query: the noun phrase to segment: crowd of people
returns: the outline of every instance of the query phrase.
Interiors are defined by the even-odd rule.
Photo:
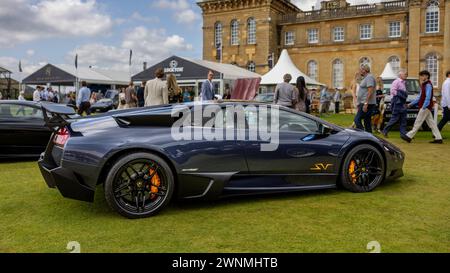
[[[194,93],[193,88],[186,88],[183,90],[178,84],[176,76],[172,74],[165,75],[163,68],[158,68],[155,72],[155,78],[151,80],[142,82],[139,86],[135,86],[134,82],[130,82],[127,88],[120,88],[119,98],[118,110],[161,105],[194,101]],[[69,96],[69,104],[73,104],[78,110],[78,115],[90,115],[90,106],[97,101],[97,93],[93,93],[87,86],[87,82],[82,82],[81,85],[82,86],[75,101],[71,93]],[[201,100],[215,100],[215,87],[212,81],[214,76],[214,72],[209,70],[207,79],[202,85],[200,96]],[[166,76],[166,80],[163,81],[164,76]],[[224,97],[229,99],[229,95]]]
[[[384,119],[384,85],[381,77],[376,78],[372,75],[370,66],[362,65],[356,74],[350,86],[353,102],[356,112],[353,126],[370,133],[376,131],[382,134],[387,138],[390,131],[395,125],[399,124],[401,138],[410,143],[425,122],[432,131],[434,139],[431,143],[444,143],[440,132],[450,120],[450,71],[446,73],[446,79],[442,88],[442,99],[443,117],[439,124],[434,121],[433,114],[435,101],[434,100],[433,86],[430,80],[431,74],[427,71],[423,71],[419,74],[421,87],[419,96],[412,102],[408,104],[408,93],[406,81],[408,77],[407,71],[401,69],[397,79],[393,81],[390,92],[392,97],[391,104],[392,117],[381,132]],[[194,100],[194,94],[193,90],[179,88],[175,74],[167,74],[166,81],[162,81],[165,75],[163,68],[155,70],[155,78],[146,82],[142,82],[138,87],[131,81],[127,88],[121,88],[119,95],[119,109],[128,109],[140,107],[161,105],[185,102],[190,102]],[[284,81],[276,86],[274,97],[274,104],[285,106],[302,112],[311,113],[312,103],[316,95],[316,90],[308,90],[304,77],[297,77],[295,85],[290,84],[292,77],[289,73],[283,77]],[[90,115],[90,108],[98,99],[97,94],[89,89],[86,82],[82,82],[77,97],[73,94],[68,95],[68,105],[73,105],[77,108],[79,116],[85,114]],[[333,101],[335,114],[339,114],[343,99],[342,90],[336,90],[332,94],[326,85],[320,89],[319,99],[320,103],[319,114],[327,113]],[[199,96],[201,101],[210,101],[217,98],[213,81],[214,71],[209,71],[206,79],[202,84]],[[50,87],[46,88],[38,86],[33,94],[33,101],[40,101],[59,102],[59,94]],[[419,107],[419,112],[412,131],[407,132],[407,110],[413,107]],[[230,92],[228,88],[223,99],[231,99]],[[25,100],[21,91],[19,99]]]
[[[450,119],[449,115],[450,95],[450,70],[446,75],[447,79],[444,83],[442,90],[442,107],[444,111],[444,116],[439,125],[436,124],[433,114],[435,101],[434,100],[433,85],[430,80],[431,76],[430,72],[425,70],[419,73],[420,83],[421,88],[419,96],[413,101],[408,104],[408,91],[406,81],[408,77],[407,71],[402,70],[398,73],[398,77],[392,84],[390,91],[392,98],[390,105],[391,105],[392,116],[388,124],[380,131],[383,120],[383,107],[381,107],[381,103],[383,96],[383,90],[381,78],[375,79],[371,73],[369,65],[363,65],[360,70],[356,75],[352,88],[355,106],[357,108],[357,112],[354,123],[356,128],[372,133],[373,126],[387,138],[390,131],[393,127],[398,124],[400,128],[400,137],[410,144],[421,127],[426,123],[433,133],[434,139],[431,143],[436,144],[442,144],[443,140],[440,132]],[[407,110],[414,107],[419,107],[419,112],[412,130],[407,133]]]
[[[435,101],[433,92],[434,88],[430,80],[431,76],[428,71],[423,71],[419,73],[421,89],[419,96],[412,102],[408,104],[408,93],[406,81],[408,77],[407,71],[402,70],[398,73],[398,77],[392,84],[390,92],[392,97],[391,104],[392,117],[387,125],[381,131],[384,120],[384,113],[385,109],[384,100],[384,84],[381,77],[375,78],[371,73],[371,69],[369,65],[362,65],[360,69],[355,75],[350,87],[352,94],[354,107],[357,111],[354,120],[353,127],[372,133],[375,131],[382,134],[387,138],[390,131],[396,124],[400,124],[400,135],[402,139],[410,143],[425,122],[432,131],[434,139],[431,143],[436,144],[443,144],[443,139],[440,132],[450,120],[450,71],[446,73],[446,80],[443,85],[441,105],[443,109],[443,117],[439,124],[436,123],[433,114]],[[274,97],[274,104],[280,105],[309,113],[312,100],[315,92],[309,90],[306,86],[304,77],[299,77],[296,82],[295,86],[290,84],[292,77],[289,73],[284,76],[284,81],[276,86]],[[325,85],[320,92],[320,103],[319,114],[321,115],[329,110],[331,102],[334,101],[335,107],[335,113],[339,113],[342,100],[342,95],[341,90],[336,90],[333,95]],[[414,107],[419,107],[419,112],[412,130],[407,133],[407,113],[408,109]]]
[[[53,90],[52,87],[44,88],[46,87],[41,86],[37,86],[34,92],[33,93],[33,101],[38,102],[44,101],[56,103],[59,103],[60,99],[59,94],[57,90]],[[22,90],[19,95],[19,100],[25,100],[23,96],[24,96],[24,92]]]

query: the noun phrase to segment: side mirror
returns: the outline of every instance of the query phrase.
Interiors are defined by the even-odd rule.
[[[319,131],[321,135],[331,135],[333,133],[333,129],[332,128],[327,126],[328,125],[320,124],[319,127]]]

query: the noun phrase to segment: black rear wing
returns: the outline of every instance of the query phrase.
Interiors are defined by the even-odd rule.
[[[76,114],[75,110],[71,107],[59,104],[51,103],[42,103],[41,106],[44,116],[44,120],[47,126],[52,130],[56,130],[64,127],[70,124],[70,120],[74,118]]]

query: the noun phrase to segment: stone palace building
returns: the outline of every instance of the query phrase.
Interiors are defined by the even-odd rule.
[[[407,0],[387,1],[375,4],[351,5],[344,0],[322,1],[320,9],[303,11],[287,0],[206,0],[197,2],[203,12],[203,59],[234,64],[262,74],[267,73],[283,49],[287,49],[297,67],[311,77],[333,88],[347,88],[361,64],[366,63],[370,64],[374,75],[380,75],[389,61],[395,70],[407,68],[411,77],[416,77],[421,69],[428,69],[432,74],[432,79],[436,87],[440,87],[445,77],[445,72],[450,69],[450,0]]]

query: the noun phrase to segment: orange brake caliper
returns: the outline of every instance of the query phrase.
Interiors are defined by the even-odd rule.
[[[150,176],[154,175],[152,179],[151,182],[151,196],[152,200],[156,195],[155,194],[159,192],[158,187],[160,187],[161,183],[161,181],[159,175],[156,173],[155,175],[155,170],[154,169],[150,169]]]
[[[356,167],[356,163],[353,159],[350,163],[349,168],[349,173],[352,180],[352,183],[355,184],[356,184],[357,181],[357,177],[355,173]]]

